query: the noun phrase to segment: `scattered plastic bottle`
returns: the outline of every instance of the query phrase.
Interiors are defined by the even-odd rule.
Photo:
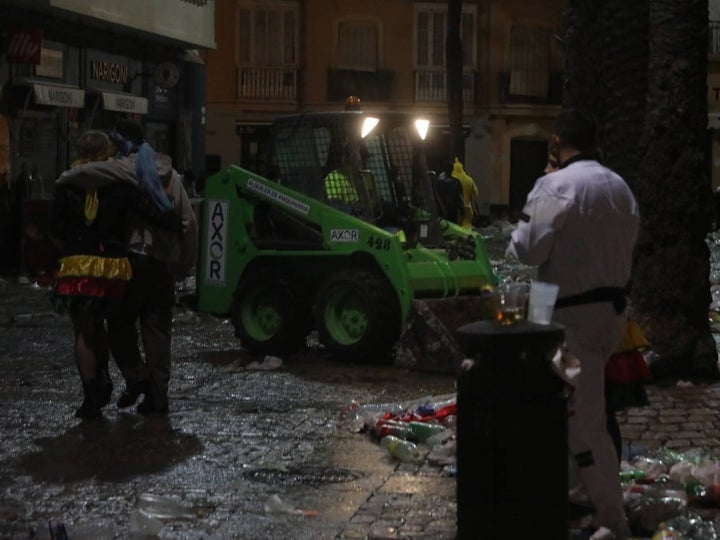
[[[428,422],[421,422],[414,421],[407,423],[414,439],[420,442],[424,442],[435,435],[442,433],[447,432],[447,428],[440,424]]]
[[[395,420],[387,420],[381,419],[373,428],[373,432],[376,436],[381,437],[392,435],[402,439],[410,440],[414,440],[415,436],[414,430],[407,423]]]
[[[646,477],[645,471],[637,469],[626,470],[620,471],[620,478],[621,482],[629,482],[633,481],[642,480]]]
[[[380,445],[387,450],[392,457],[403,462],[408,462],[419,461],[420,457],[420,452],[417,446],[413,442],[401,439],[392,435],[387,435],[381,439]]]
[[[111,540],[116,537],[117,531],[114,522],[106,519],[83,521],[73,523],[55,522],[48,523],[49,538],[52,540]],[[44,536],[39,536],[35,535],[30,538],[47,538]]]
[[[195,517],[192,511],[176,500],[168,497],[148,493],[144,493],[138,496],[138,509],[145,513],[145,514],[154,518],[161,519],[192,518]]]
[[[144,511],[135,509],[130,513],[128,527],[131,536],[148,537],[153,537],[157,536],[161,529],[163,524],[160,520],[145,513]]]
[[[369,404],[361,404],[354,400],[340,410],[345,413],[348,413],[358,418],[370,415],[374,415],[381,416],[387,413],[394,415],[402,414],[405,410],[402,405],[395,403]]]
[[[457,399],[456,394],[451,395],[437,396],[433,397],[429,396],[423,399],[421,403],[415,408],[415,412],[421,416],[425,417],[428,416],[435,416],[442,410],[456,405]]]

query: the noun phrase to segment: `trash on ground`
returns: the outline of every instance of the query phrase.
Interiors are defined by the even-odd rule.
[[[191,519],[197,516],[191,509],[187,507],[180,502],[173,498],[149,493],[143,493],[138,496],[137,508],[149,516],[158,519],[176,519],[180,518]]]
[[[455,475],[454,466],[456,462],[456,446],[455,442],[457,410],[457,395],[453,393],[439,396],[428,396],[402,404],[368,404],[362,405],[354,401],[342,410],[354,421],[361,424],[356,427],[362,433],[366,433],[379,440],[379,445],[386,450],[391,457],[403,462],[418,462],[427,457],[428,462],[444,469],[447,474]]]
[[[274,356],[266,355],[261,363],[256,361],[252,362],[246,366],[246,369],[251,370],[267,371],[279,369],[283,363],[282,359]]]
[[[308,516],[308,517],[317,516],[318,514],[317,510],[298,509],[289,504],[285,503],[277,494],[273,494],[268,498],[264,504],[264,509],[265,513],[280,513],[284,514]]]
[[[665,448],[660,448],[643,455],[634,455],[621,463],[621,480],[624,488],[626,512],[632,529],[635,533],[650,536],[655,540],[716,540],[718,536],[714,523],[703,519],[694,512],[693,508],[720,508],[720,464],[717,457],[712,456],[702,449],[695,449],[682,454]]]
[[[136,509],[131,512],[129,518],[129,523],[128,527],[130,535],[134,537],[153,537],[158,535],[163,525],[162,521],[146,513],[145,511]]]

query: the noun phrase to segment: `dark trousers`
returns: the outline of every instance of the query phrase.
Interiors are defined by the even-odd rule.
[[[129,258],[133,273],[127,297],[108,319],[108,339],[111,352],[128,385],[148,379],[152,382],[153,392],[153,401],[156,408],[167,408],[167,396],[171,365],[171,326],[174,301],[174,282],[167,264],[149,256],[130,253]],[[139,348],[136,322],[138,319],[145,356],[144,363]]]

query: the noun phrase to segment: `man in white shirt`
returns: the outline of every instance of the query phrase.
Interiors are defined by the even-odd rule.
[[[526,264],[538,266],[538,280],[560,285],[554,320],[565,327],[566,344],[570,352],[580,360],[581,372],[578,387],[572,397],[571,406],[574,413],[568,418],[569,449],[577,464],[580,478],[595,509],[594,525],[608,527],[621,540],[630,535],[624,511],[617,456],[606,426],[604,368],[625,327],[625,291],[630,279],[633,252],[639,229],[639,213],[636,201],[629,187],[621,177],[595,161],[595,124],[589,116],[576,109],[561,111],[555,122],[554,149],[560,168],[538,179],[528,197],[516,229],[505,254]]]

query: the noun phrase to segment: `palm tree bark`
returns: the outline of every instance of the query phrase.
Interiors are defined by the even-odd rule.
[[[635,184],[642,151],[640,144],[645,111],[644,103],[647,89],[648,35],[648,0],[569,0],[565,13],[565,63],[564,106],[585,108],[594,115],[598,126],[598,143],[602,161],[626,180],[632,188]]]
[[[649,14],[651,31],[646,118],[643,137],[646,149],[635,191],[641,208],[642,226],[635,254],[632,294],[632,304],[641,324],[659,357],[650,367],[656,376],[718,376],[716,345],[709,329],[708,310],[711,302],[709,280],[709,253],[705,238],[711,227],[711,189],[707,166],[707,100],[706,96],[708,11],[707,0],[651,0]]]
[[[599,0],[568,0],[564,15],[565,21],[564,50],[564,89],[563,98],[564,106],[570,108],[583,108],[594,114],[597,119],[601,118],[601,108],[605,95],[600,67],[600,63],[603,56],[602,45],[603,40],[602,13],[603,2]]]
[[[639,166],[643,153],[641,141],[645,116],[645,103],[648,85],[649,29],[649,0],[608,0],[603,3],[602,27],[603,35],[602,47],[603,55],[599,63],[602,73],[604,100],[600,109],[599,128],[599,143],[601,158],[604,164],[622,176],[632,189],[636,185]]]

